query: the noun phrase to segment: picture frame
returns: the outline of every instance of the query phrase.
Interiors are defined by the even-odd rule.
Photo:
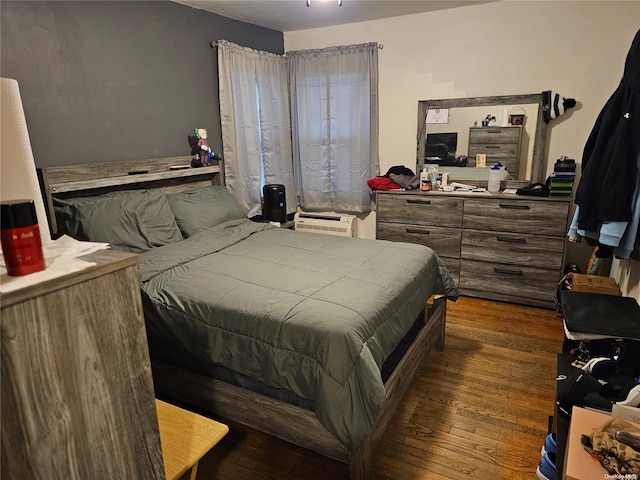
[[[515,126],[520,126],[524,124],[524,119],[525,115],[523,114],[510,114],[509,117],[509,124]]]

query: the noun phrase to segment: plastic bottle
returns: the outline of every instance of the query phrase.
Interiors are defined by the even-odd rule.
[[[489,171],[489,177],[487,190],[490,192],[497,192],[500,190],[500,186],[502,170],[503,165],[499,162],[491,167]]]
[[[428,171],[426,166],[422,166],[424,167],[420,173],[420,190],[423,191],[427,191],[431,190],[431,184]]]
[[[428,177],[431,187],[431,189],[437,189],[437,184],[438,172],[437,168],[433,167],[430,167],[427,172],[428,173]]]

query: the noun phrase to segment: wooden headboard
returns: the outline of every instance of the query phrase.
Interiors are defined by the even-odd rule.
[[[112,191],[163,188],[168,192],[184,191],[198,186],[223,184],[222,162],[216,161],[210,166],[195,168],[190,167],[192,156],[180,156],[143,160],[85,164],[39,168],[38,173],[52,235],[58,234],[57,224],[54,212],[52,197],[63,198],[98,195]]]

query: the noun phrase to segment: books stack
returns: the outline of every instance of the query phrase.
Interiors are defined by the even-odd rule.
[[[576,165],[574,160],[563,156],[557,160],[554,167],[554,171],[551,175],[549,187],[550,191],[549,196],[554,197],[571,197],[573,192],[573,187],[576,175],[575,172]]]
[[[561,197],[571,197],[573,190],[573,186],[575,178],[575,173],[561,172],[563,173],[554,172],[551,174],[550,189],[550,196]]]

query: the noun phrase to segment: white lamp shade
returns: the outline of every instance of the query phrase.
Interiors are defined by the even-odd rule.
[[[52,242],[45,209],[39,185],[25,117],[18,84],[15,79],[0,78],[0,108],[1,112],[0,125],[0,199],[4,201],[24,199],[32,199],[35,204],[41,238],[43,245]]]

